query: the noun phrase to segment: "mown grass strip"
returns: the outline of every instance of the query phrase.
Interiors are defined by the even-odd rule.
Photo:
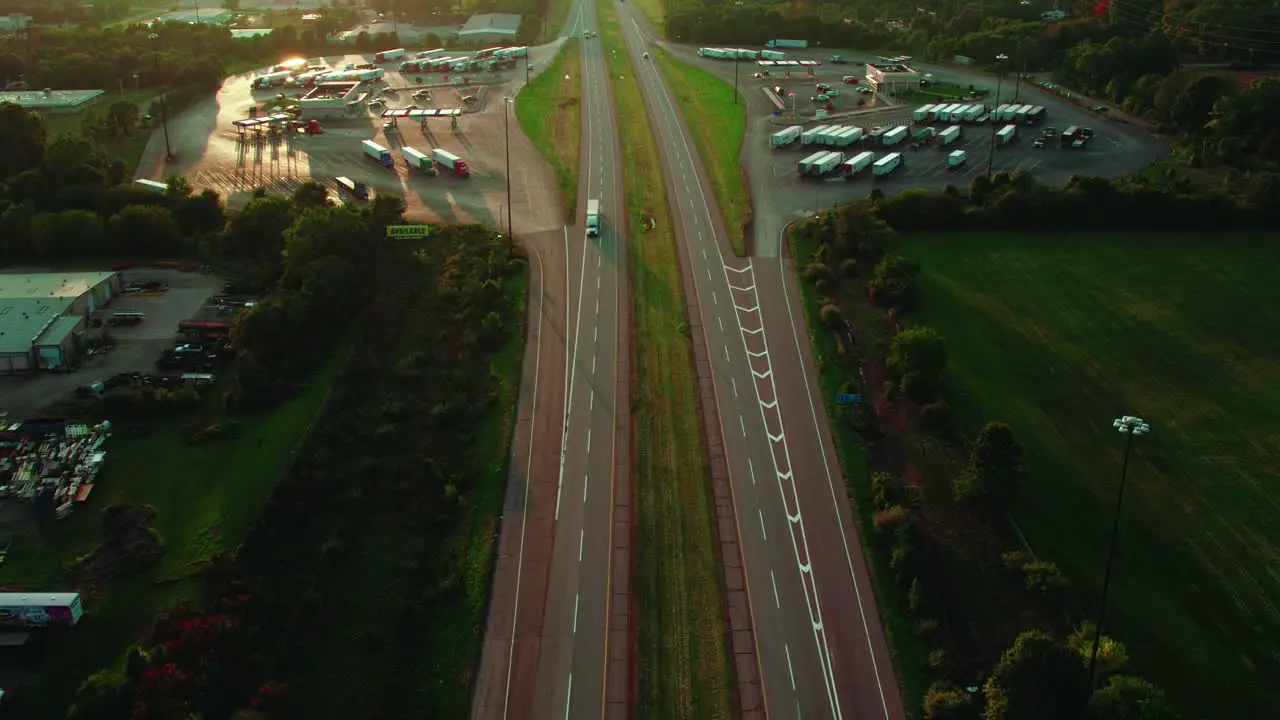
[[[638,716],[671,720],[725,718],[730,717],[730,662],[722,614],[721,569],[714,528],[715,516],[710,491],[707,456],[700,419],[694,363],[685,315],[681,271],[662,179],[663,171],[644,101],[627,55],[616,17],[608,2],[600,2],[600,28],[616,104],[627,205],[628,255],[636,381],[631,407],[638,449],[635,456],[637,497],[635,589],[639,618],[639,683]],[[642,213],[654,217],[658,229],[646,232],[639,226]]]
[[[656,30],[661,33],[664,31],[665,15],[667,10],[666,6],[667,0],[633,0]]]
[[[737,94],[730,84],[711,73],[669,57],[665,52],[655,49],[655,55],[679,104],[711,180],[716,199],[722,213],[733,250],[740,256],[746,256],[746,227],[751,211],[750,199],[739,159],[745,135],[746,116],[744,99],[735,100]]]
[[[567,219],[575,216],[579,167],[581,116],[580,40],[568,39],[549,66],[520,91],[515,104],[516,116],[526,134],[554,169],[564,201]]]
[[[907,612],[908,604],[906,593],[894,579],[882,537],[875,534],[873,523],[875,508],[871,490],[871,465],[865,446],[852,426],[856,409],[828,404],[840,393],[859,392],[858,378],[851,365],[841,356],[836,335],[823,325],[820,314],[822,299],[816,289],[803,276],[803,270],[819,248],[814,239],[792,233],[789,238],[808,329],[808,334],[818,371],[822,397],[827,398],[827,409],[846,487],[857,515],[862,545],[866,549],[872,570],[872,579],[881,617],[894,658],[894,663],[909,717],[920,717],[920,703],[930,683],[925,647],[918,635],[916,622]]]

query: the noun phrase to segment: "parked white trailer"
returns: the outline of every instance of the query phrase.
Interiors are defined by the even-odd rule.
[[[948,121],[954,123],[963,121],[970,106],[966,104],[962,104],[953,108],[948,117]]]
[[[938,136],[941,145],[945,146],[950,144],[959,138],[961,133],[961,127],[957,125],[952,125],[941,132]]]
[[[833,146],[837,145],[839,136],[847,129],[846,126],[832,125],[827,128],[820,136],[820,143],[827,146]]]
[[[932,113],[936,106],[933,104],[929,104],[920,107],[913,111],[913,121],[918,123],[927,121],[932,117]]]
[[[797,141],[801,136],[803,131],[802,127],[797,125],[788,127],[773,134],[770,139],[770,147],[777,148],[785,146]]]
[[[965,151],[961,150],[957,150],[948,154],[947,164],[949,168],[957,168],[965,164],[967,159]]]
[[[802,145],[812,145],[820,142],[820,137],[821,133],[828,129],[830,125],[820,125],[803,131],[800,141]]]
[[[899,153],[891,153],[874,162],[873,169],[873,175],[878,177],[885,176],[891,173],[902,164],[902,155]]]
[[[842,128],[833,135],[831,144],[836,147],[847,147],[853,144],[857,140],[861,133],[860,127],[842,127]]]
[[[846,176],[852,176],[863,170],[867,167],[874,161],[875,157],[873,152],[867,151],[859,154],[847,160],[842,163],[842,170]]]
[[[374,62],[381,63],[400,59],[406,56],[406,50],[403,48],[399,48],[375,53],[375,58]]]
[[[355,72],[355,79],[362,81],[368,81],[380,79],[385,76],[385,70],[381,68],[374,69],[368,69]]]
[[[405,146],[401,148],[401,154],[410,167],[421,171],[428,175],[437,175],[434,161],[432,157],[413,148]]]
[[[888,146],[895,145],[903,141],[908,136],[908,129],[904,126],[898,126],[884,133],[881,137],[883,145]]]
[[[985,113],[986,111],[985,105],[978,104],[976,105],[972,105],[965,109],[963,120],[966,122],[972,122]]]
[[[762,50],[760,53],[760,58],[766,60],[780,61],[786,59],[786,53],[774,50]]]
[[[839,167],[843,160],[843,154],[839,152],[828,152],[812,164],[811,170],[813,175],[818,176],[826,175]]]
[[[1004,121],[1007,119],[1006,115],[1010,106],[1007,104],[1001,104],[992,112],[991,119],[994,121]]]
[[[416,53],[415,57],[420,60],[429,59],[441,56],[447,52],[445,49],[440,48]]]
[[[1015,124],[1008,124],[996,133],[997,140],[997,144],[1002,145],[1007,143],[1015,137],[1017,128]]]
[[[279,71],[260,76],[254,79],[254,88],[263,89],[283,85],[285,81],[292,77],[291,71]]]
[[[798,162],[797,168],[800,175],[807,175],[811,174],[814,163],[829,153],[826,151],[818,151]]]
[[[855,126],[850,128],[850,143],[856,143],[863,139],[865,135],[865,130],[861,127]]]
[[[948,122],[951,112],[959,105],[953,104],[941,104],[935,106],[933,110],[935,122]]]
[[[1017,123],[1025,123],[1028,114],[1033,107],[1028,105],[1019,106],[1014,113],[1013,121]]]

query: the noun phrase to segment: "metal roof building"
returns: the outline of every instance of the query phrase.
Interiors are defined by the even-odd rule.
[[[76,339],[82,332],[86,319],[109,302],[119,292],[119,278],[115,272],[89,272],[83,273],[0,274],[0,375],[64,366],[73,359],[77,350]]]
[[[480,44],[499,43],[512,40],[516,37],[522,21],[522,16],[518,14],[504,13],[482,14],[471,16],[457,34],[459,41],[466,43],[476,43]]]

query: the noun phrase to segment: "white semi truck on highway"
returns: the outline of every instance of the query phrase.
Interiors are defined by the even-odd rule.
[[[589,199],[587,204],[586,217],[586,232],[588,236],[595,237],[599,235],[600,223],[599,199]]]
[[[774,39],[766,42],[765,46],[769,48],[780,48],[803,49],[808,47],[808,40],[780,39]]]

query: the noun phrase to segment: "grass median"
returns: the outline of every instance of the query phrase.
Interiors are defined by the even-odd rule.
[[[515,105],[517,119],[528,137],[553,168],[562,194],[567,218],[574,217],[576,210],[581,134],[581,111],[580,40],[569,39],[552,62],[519,93]]]
[[[638,610],[639,716],[672,720],[730,717],[731,667],[722,611],[721,573],[705,443],[700,420],[695,369],[686,319],[680,265],[662,178],[663,170],[643,97],[627,55],[616,16],[607,2],[600,2],[600,29],[616,104],[626,198],[629,279],[631,285],[635,383],[632,399],[632,419],[636,440],[636,603]],[[642,213],[654,217],[657,229],[646,231],[639,226]]]
[[[671,58],[662,50],[655,50],[655,55],[672,89],[709,174],[716,199],[722,213],[733,249],[740,256],[746,256],[746,234],[751,212],[750,199],[740,161],[746,122],[745,101],[734,102],[737,94],[732,86],[714,74]]]

